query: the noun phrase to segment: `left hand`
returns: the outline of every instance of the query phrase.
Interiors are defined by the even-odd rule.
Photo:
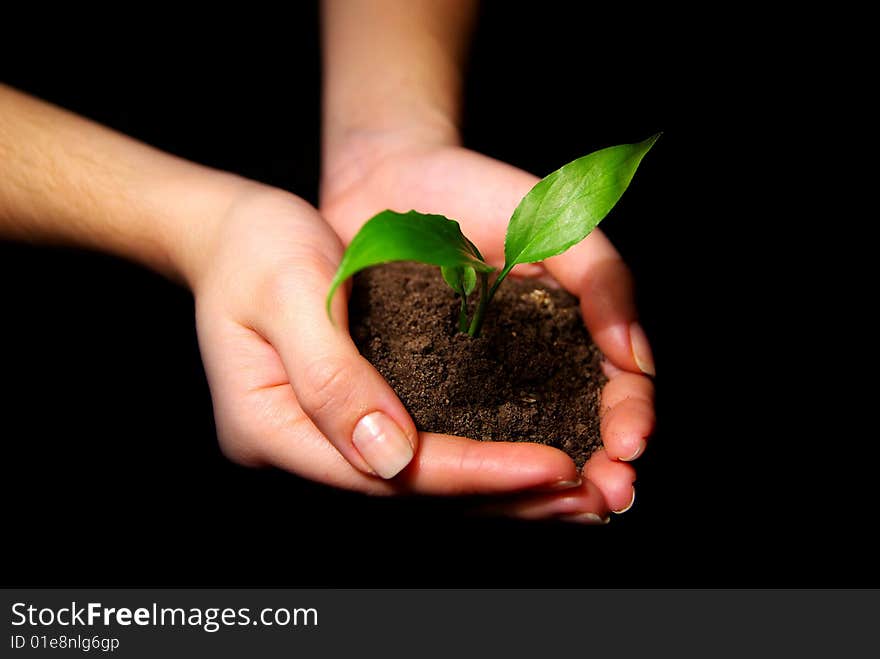
[[[597,522],[595,488],[599,489],[611,511],[625,512],[634,502],[635,471],[630,462],[640,456],[654,427],[653,383],[654,365],[650,347],[637,319],[630,272],[609,240],[598,229],[569,251],[540,263],[517,266],[511,275],[550,278],[580,298],[585,325],[606,357],[605,369],[610,379],[602,393],[601,432],[604,448],[594,453],[583,469],[584,483],[580,488],[544,495],[527,494],[501,500],[492,506],[493,511],[529,518],[569,516],[574,521]],[[465,234],[477,245],[488,262],[499,267],[504,262],[503,246],[507,223],[518,202],[540,179],[522,170],[458,146],[439,143],[413,146],[372,136],[368,140],[355,143],[325,169],[321,193],[321,212],[346,245],[367,219],[384,209],[442,214],[459,221]]]

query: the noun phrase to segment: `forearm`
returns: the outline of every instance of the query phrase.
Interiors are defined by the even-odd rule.
[[[473,24],[475,4],[473,0],[325,0],[323,4],[324,93],[323,152],[325,173],[336,168],[343,153],[347,156],[352,143],[368,143],[379,135],[387,145],[389,135],[400,139],[447,143],[457,141],[462,81],[461,70]]]
[[[80,246],[111,252],[140,262],[172,278],[192,283],[200,266],[199,259],[210,236],[212,219],[220,218],[239,190],[247,184],[243,179],[200,166],[159,151],[78,116],[0,85],[0,237]]]

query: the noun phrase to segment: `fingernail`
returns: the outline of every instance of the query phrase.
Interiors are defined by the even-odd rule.
[[[400,472],[412,460],[414,453],[413,448],[406,436],[395,422],[382,412],[374,412],[363,417],[354,428],[352,440],[354,445],[371,468],[381,477],[387,479],[391,478]]]
[[[620,510],[612,510],[616,514],[622,514],[626,512],[631,509],[634,503],[636,495],[635,487],[633,486],[631,499],[627,506]]]
[[[556,491],[559,490],[564,490],[576,488],[580,486],[583,482],[581,478],[574,480],[560,480],[549,484],[544,487],[547,489]]]
[[[655,375],[655,367],[652,352],[646,334],[641,326],[637,321],[630,324],[630,339],[633,356],[639,369],[644,373],[653,376]]]
[[[628,457],[623,457],[619,458],[621,461],[630,462],[636,459],[641,455],[647,445],[643,439],[638,441],[638,445],[635,451]]]
[[[566,522],[595,525],[604,525],[610,523],[610,515],[603,518],[597,514],[589,512],[584,513],[561,515],[557,517],[558,520]]]

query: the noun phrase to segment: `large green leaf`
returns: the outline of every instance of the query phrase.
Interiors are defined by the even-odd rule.
[[[329,315],[331,302],[337,288],[347,279],[356,273],[370,266],[395,261],[414,261],[441,266],[450,269],[462,269],[457,275],[460,286],[467,286],[472,278],[463,273],[468,269],[480,272],[492,272],[494,268],[485,263],[476,248],[462,233],[457,222],[440,215],[423,214],[413,211],[402,213],[387,210],[381,212],[366,222],[349,244],[332,282],[326,302]]]
[[[573,161],[539,181],[521,201],[512,216],[508,226],[505,242],[505,273],[516,264],[536,262],[559,254],[585,238],[611,210],[625,191],[643,157],[659,137],[659,133],[640,143],[615,146],[600,150]]]

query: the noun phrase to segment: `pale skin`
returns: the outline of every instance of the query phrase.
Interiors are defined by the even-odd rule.
[[[368,217],[386,208],[438,213],[457,219],[488,260],[498,267],[503,263],[503,235],[514,207],[539,179],[529,173],[461,147],[458,126],[462,64],[475,12],[472,0],[418,0],[402,3],[391,0],[324,0],[323,7],[325,73],[324,96],[324,164],[320,211],[346,243]],[[653,385],[654,364],[650,346],[637,320],[630,272],[611,243],[598,229],[576,247],[543,263],[515,268],[514,275],[545,277],[579,296],[587,328],[607,357],[606,370],[610,378],[602,398],[602,449],[585,465],[581,484],[554,495],[518,496],[491,509],[528,517],[572,515],[572,521],[594,522],[605,519],[608,510],[625,512],[635,499],[633,461],[642,454],[654,426]],[[558,459],[558,451],[543,446],[529,458],[549,469]],[[513,456],[519,447],[508,443],[500,448]]]
[[[632,460],[641,454],[654,423],[651,351],[637,325],[629,273],[607,238],[597,232],[567,253],[517,273],[548,277],[581,296],[585,322],[607,357],[610,380],[602,395],[603,447],[579,474],[570,458],[558,450],[536,444],[486,443],[417,431],[405,409],[382,377],[359,355],[346,330],[346,293],[336,296],[333,312],[340,325],[334,328],[324,313],[323,301],[346,242],[373,213],[386,208],[442,213],[457,219],[490,261],[499,262],[504,229],[511,210],[537,179],[532,175],[457,146],[458,66],[471,13],[468,4],[421,2],[365,5],[349,0],[343,13],[330,2],[325,5],[325,80],[324,163],[320,212],[292,194],[176,158],[0,84],[0,237],[90,247],[130,258],[188,286],[195,296],[199,342],[212,394],[220,444],[225,454],[241,464],[279,467],[315,481],[372,494],[487,495],[491,512],[529,518],[556,518],[585,523],[602,523],[610,511],[625,511],[634,497]],[[391,110],[383,93],[395,89],[403,100]],[[351,21],[361,21],[360,37],[353,37]],[[382,39],[388,48],[372,49],[370,39]]]

